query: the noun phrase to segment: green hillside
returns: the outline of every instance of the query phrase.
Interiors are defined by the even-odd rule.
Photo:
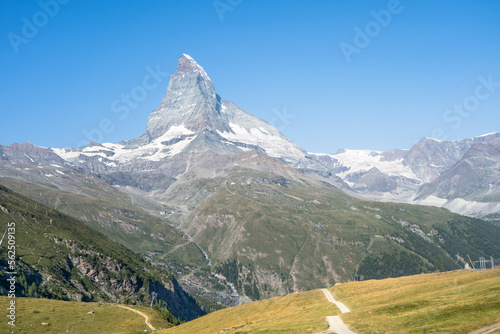
[[[75,219],[23,197],[0,185],[0,225],[3,231],[8,225],[15,226],[15,248],[16,296],[42,297],[56,299],[86,301],[108,301],[142,305],[151,302],[151,292],[156,292],[163,308],[168,307],[169,311],[177,317],[186,320],[195,318],[202,313],[193,300],[180,287],[171,274],[159,270],[128,249]],[[7,280],[9,268],[7,261],[7,238],[0,249],[0,286],[4,296],[9,288]]]
[[[500,229],[491,223],[454,214],[440,208],[401,204],[361,201],[348,196],[333,188],[305,185],[263,175],[254,175],[243,170],[237,174],[216,194],[193,211],[189,217],[186,231],[209,254],[215,271],[223,275],[237,287],[239,291],[254,299],[313,288],[331,286],[336,283],[354,280],[356,275],[363,279],[394,277],[436,271],[436,262],[448,270],[461,268],[466,264],[460,258],[466,258],[467,254],[476,259],[482,256],[500,257]]]
[[[156,267],[172,273],[181,278],[194,273],[203,280],[220,285],[217,279],[211,274],[204,256],[200,249],[192,243],[172,224],[171,220],[178,217],[159,216],[160,211],[172,208],[157,203],[140,194],[126,193],[110,185],[98,177],[82,170],[66,166],[55,167],[49,164],[31,165],[11,163],[0,167],[1,174],[0,183],[22,195],[81,221],[91,228],[104,234],[112,240],[120,243],[149,261]],[[219,298],[219,291],[213,292],[208,289],[202,288],[198,289],[199,283],[197,279],[194,285],[185,279],[181,281],[185,287],[190,288],[191,294],[206,311],[219,309],[231,301],[225,298],[221,306],[211,299]],[[193,286],[202,292],[209,292],[201,296],[193,292]],[[55,176],[49,178],[45,177],[46,174]]]
[[[184,240],[175,228],[168,224],[158,216],[150,214],[149,211],[157,213],[166,208],[140,196],[133,196],[122,192],[97,177],[79,169],[62,167],[56,168],[49,165],[43,165],[44,169],[25,171],[22,163],[5,170],[5,173],[13,173],[12,169],[21,176],[17,177],[0,177],[0,183],[9,188],[37,202],[56,209],[85,223],[94,229],[104,233],[113,240],[125,245],[136,253],[154,257],[154,251],[167,252]],[[38,180],[36,173],[50,173],[61,176],[51,178],[52,184],[43,179]],[[55,171],[65,172],[63,177]]]

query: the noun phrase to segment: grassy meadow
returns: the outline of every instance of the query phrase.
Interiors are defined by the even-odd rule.
[[[164,334],[204,334],[225,333],[229,334],[242,333],[286,333],[293,334],[314,333],[322,331],[328,328],[325,322],[325,316],[341,313],[336,306],[328,302],[321,290],[314,290],[301,293],[295,293],[241,305],[212,313],[180,326],[157,332]]]
[[[16,334],[51,333],[60,333],[87,334],[92,333],[99,334],[103,333],[110,334],[125,334],[152,333],[151,329],[146,325],[143,317],[129,310],[121,308],[118,304],[70,302],[44,299],[22,298],[16,298],[16,315],[15,328],[7,324],[6,310],[10,299],[0,295],[0,310],[4,310],[0,322],[0,333],[11,333],[12,331]],[[167,328],[172,325],[164,320],[158,312],[149,308],[126,305],[148,315],[151,323],[156,329]],[[43,326],[42,323],[49,323]]]
[[[343,320],[358,334],[378,333],[466,333],[487,326],[500,320],[500,266],[495,269],[478,272],[468,270],[447,272],[446,274],[426,274],[380,280],[374,280],[344,284],[330,289],[333,295],[350,307],[352,312],[342,315]]]

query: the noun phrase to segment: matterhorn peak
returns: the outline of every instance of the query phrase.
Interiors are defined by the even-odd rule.
[[[211,80],[204,70],[193,58],[186,54],[182,54],[177,63],[177,70],[171,77],[167,91],[164,96],[159,107],[152,112],[148,120],[147,130],[146,134],[151,141],[163,135],[173,126],[183,126],[187,129],[195,133],[199,133],[208,130],[231,131],[226,120],[222,119],[220,99],[215,91],[215,87]]]
[[[317,170],[326,171],[324,167],[306,157],[306,152],[287,138],[275,127],[259,118],[244,111],[231,102],[223,100],[216,94],[214,85],[204,70],[193,58],[186,54],[182,54],[177,63],[177,70],[171,75],[169,85],[158,108],[151,112],[147,122],[147,128],[144,135],[135,139],[114,144],[110,143],[99,144],[95,143],[79,149],[58,149],[53,151],[67,161],[87,161],[87,157],[79,160],[78,156],[93,157],[97,152],[107,152],[101,158],[106,159],[108,167],[140,161],[150,161],[157,162],[182,153],[201,153],[210,152],[220,155],[230,155],[245,151],[255,150],[301,168],[314,165]]]
[[[215,95],[214,86],[210,78],[203,68],[190,56],[186,54],[182,54],[177,63],[177,69],[172,78],[181,77],[185,82],[186,76],[193,77],[198,82],[202,90],[212,90]],[[174,80],[171,80],[169,87],[173,84]],[[206,86],[202,88],[201,86]]]
[[[196,71],[203,72],[206,74],[202,67],[190,56],[186,54],[182,54],[182,55],[179,59],[177,65],[177,71],[180,72],[187,72]]]

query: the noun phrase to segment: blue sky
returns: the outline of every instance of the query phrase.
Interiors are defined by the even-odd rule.
[[[422,137],[455,140],[500,130],[500,1],[440,1],[412,0],[390,1],[196,0],[171,1],[149,0],[139,1],[65,0],[18,1],[6,0],[0,3],[0,87],[1,107],[0,144],[28,141],[45,147],[75,147],[93,136],[106,142],[115,142],[140,136],[145,130],[147,116],[159,103],[168,83],[168,77],[162,75],[141,98],[130,105],[126,116],[113,112],[113,103],[140,86],[150,70],[173,74],[178,57],[183,53],[189,54],[203,66],[212,79],[219,95],[280,128],[284,134],[308,151],[332,153],[341,148],[384,150],[395,148],[409,148]]]

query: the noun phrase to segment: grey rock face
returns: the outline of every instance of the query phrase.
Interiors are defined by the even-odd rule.
[[[230,128],[227,120],[221,112],[221,98],[216,94],[214,85],[209,77],[204,70],[194,59],[184,53],[178,61],[177,70],[171,77],[168,88],[158,108],[151,113],[148,119],[146,135],[150,141],[161,136],[170,128],[175,125],[183,125],[188,129],[197,133],[206,130],[231,132]]]
[[[426,182],[434,181],[438,177],[444,172],[462,159],[466,153],[473,145],[492,142],[500,138],[500,132],[488,135],[472,138],[456,141],[439,141],[429,138],[425,138],[420,141],[411,148],[404,157],[404,163],[408,166],[421,178]]]
[[[426,182],[429,182],[435,179],[443,172],[457,162],[463,155],[470,145],[471,140],[465,140],[457,142],[442,142],[428,138],[424,138],[412,147],[407,153],[404,158],[404,163],[410,167],[415,173],[419,177]]]
[[[374,167],[366,172],[360,172],[352,174],[347,177],[347,180],[352,183],[357,185],[352,189],[359,191],[382,192],[387,192],[394,191],[397,187],[397,182],[393,178]]]
[[[334,173],[341,173],[346,172],[350,170],[350,167],[348,166],[343,165],[342,162],[332,156],[328,155],[313,154],[309,154],[308,157],[319,162],[325,166]]]
[[[403,158],[408,154],[408,150],[398,149],[394,149],[392,150],[386,151],[382,153],[382,156],[381,161],[393,161],[398,160]]]
[[[500,139],[494,139],[488,142],[481,141],[481,143],[473,144],[465,153],[461,159],[432,182],[426,185],[422,189],[417,198],[424,198],[431,195],[446,199],[464,198],[476,201],[485,201],[500,202]]]
[[[4,146],[0,145],[0,160],[7,160],[15,162],[22,162],[57,163],[64,163],[65,161],[50,149],[39,147],[26,142],[25,143],[19,144],[16,143],[9,146]]]

